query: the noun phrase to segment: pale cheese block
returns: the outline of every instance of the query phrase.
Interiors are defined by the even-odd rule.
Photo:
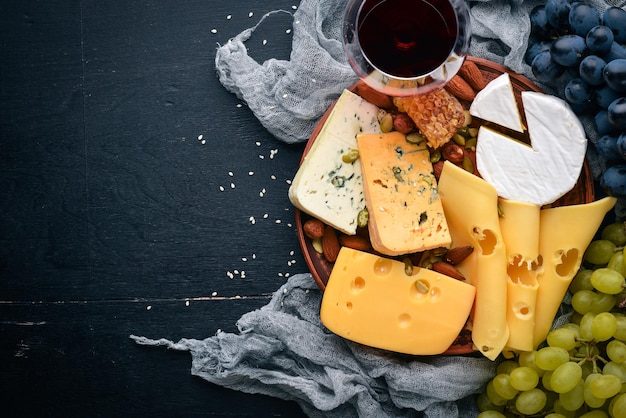
[[[289,189],[288,197],[294,206],[340,231],[353,236],[357,229],[357,215],[365,206],[361,169],[359,162],[346,163],[341,159],[344,155],[357,148],[356,136],[361,133],[381,133],[377,117],[378,107],[367,102],[357,95],[345,89],[334,107],[316,139],[297,172]]]
[[[472,318],[472,337],[474,345],[487,358],[495,360],[502,351],[509,340],[509,330],[507,322],[507,254],[500,227],[498,212],[498,197],[495,188],[482,179],[446,161],[439,180],[440,195],[452,238],[452,247],[471,245],[475,249],[467,259],[457,266],[469,283],[476,287],[476,295]]]
[[[518,107],[515,98],[509,74],[505,72],[487,84],[484,89],[478,92],[469,109],[471,115],[489,121],[516,131],[522,133],[524,129]]]
[[[535,92],[522,92],[522,98],[532,147],[524,144],[484,126],[479,129],[476,156],[478,170],[484,179],[495,187],[500,197],[540,205],[550,204],[570,191],[578,180],[584,161],[587,144],[585,132],[581,123],[565,101],[553,96]]]
[[[536,205],[504,199],[499,199],[500,211],[500,225],[507,255],[507,322],[509,329],[509,339],[504,351],[531,351],[535,348],[533,339],[535,326],[536,302],[538,288],[537,271],[539,262],[540,207]]]
[[[413,355],[431,355],[443,353],[450,347],[466,323],[474,300],[475,290],[473,286],[427,269],[414,268],[412,276],[405,274],[405,263],[364,252],[342,247],[329,278],[323,297],[320,313],[321,322],[332,332],[347,339],[372,347]]]
[[[368,230],[373,248],[380,253],[393,256],[417,252],[440,247],[449,247],[451,240],[450,234],[440,199],[436,180],[433,173],[428,149],[424,146],[408,143],[404,134],[397,132],[382,134],[362,134],[358,136],[358,143],[366,204],[369,214]]]
[[[542,209],[540,219],[541,226],[539,250],[543,261],[541,270],[538,275],[539,288],[537,294],[534,340],[535,347],[545,340],[571,281],[579,270],[584,253],[601,224],[607,212],[613,208],[617,200],[612,197],[607,197],[591,203]]]

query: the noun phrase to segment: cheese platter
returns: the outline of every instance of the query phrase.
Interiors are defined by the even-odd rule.
[[[296,205],[295,220],[298,238],[307,266],[320,289],[325,290],[334,267],[334,263],[324,256],[320,240],[311,239],[305,227],[308,221],[315,217],[298,208],[301,203],[296,195],[291,195],[290,189],[290,197]],[[479,70],[486,84],[504,75],[509,78],[513,96],[520,109],[522,105],[522,97],[525,92],[533,92],[542,93],[540,88],[527,78],[512,72],[503,66],[483,59],[472,57],[467,57]],[[584,204],[594,202],[594,185],[589,165],[585,160],[579,177],[571,189],[548,206],[553,207]],[[370,239],[366,227],[354,225],[336,226],[331,220],[335,217],[330,216],[328,222],[324,222],[323,228],[333,229],[333,233],[340,238],[365,241]],[[472,332],[469,326],[465,326],[461,331],[451,346],[443,354],[461,354],[470,353],[476,350],[476,346],[472,341]],[[306,157],[319,144],[317,140],[323,134],[328,118],[333,118],[335,106],[344,106],[336,102],[324,115],[313,132],[307,144],[303,153],[301,164],[307,163]],[[530,145],[528,136],[516,134],[513,129],[507,129],[498,124],[496,128],[516,139]],[[456,95],[465,110],[469,110],[472,105],[472,97],[462,98]],[[360,116],[366,119],[370,118],[377,108],[362,108]],[[361,92],[363,82],[358,82],[349,89],[356,97]],[[380,254],[369,246],[365,245],[364,250],[373,254]],[[520,114],[520,124],[525,127],[527,122],[523,114]],[[360,120],[365,125],[374,125],[371,120]],[[344,178],[350,178],[361,173],[348,173]],[[347,217],[353,219],[358,218],[352,214]],[[358,212],[358,204],[352,211]],[[480,121],[488,126],[490,122]],[[326,199],[332,199],[332,192]],[[476,163],[475,156],[471,164]],[[349,100],[359,100],[353,97]],[[376,133],[367,131],[363,133]],[[336,252],[339,248],[333,248]]]

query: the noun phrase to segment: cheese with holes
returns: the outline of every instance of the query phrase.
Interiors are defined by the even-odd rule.
[[[534,345],[537,346],[546,338],[556,314],[569,285],[580,267],[584,253],[602,222],[607,212],[615,206],[616,199],[612,197],[607,197],[591,203],[542,209],[540,219],[540,238],[539,251],[543,260],[542,268],[538,276],[539,286],[537,296],[536,322],[534,336]]]
[[[405,263],[344,247],[340,251],[323,296],[320,314],[322,323],[332,332],[347,339],[369,346],[412,355],[427,355],[443,353],[449,348],[465,325],[474,300],[475,290],[473,286],[427,269],[414,268],[412,276],[405,274]]]
[[[498,211],[498,197],[495,188],[480,178],[446,161],[439,180],[440,195],[452,238],[452,247],[471,245],[475,249],[465,261],[457,266],[471,284],[476,287],[476,298],[472,318],[472,339],[477,349],[489,359],[495,360],[504,348],[509,338],[509,330],[506,317],[507,307],[507,255],[500,227]]]
[[[505,72],[487,84],[484,89],[478,92],[469,109],[471,115],[500,125],[519,132],[523,132],[523,126],[515,98],[509,74]]]
[[[500,226],[507,254],[507,322],[510,332],[505,351],[531,351],[535,348],[533,339],[535,324],[536,303],[538,287],[537,274],[539,258],[540,207],[537,205],[503,199],[500,199]]]
[[[361,133],[381,133],[377,117],[378,108],[346,89],[338,100],[297,172],[289,189],[289,198],[294,206],[345,233],[352,235],[356,233],[357,225],[357,215],[365,206],[361,173],[361,167],[358,161],[344,162],[342,157],[357,148],[356,136]]]
[[[527,122],[531,147],[484,126],[479,129],[476,154],[477,168],[483,178],[495,187],[500,197],[540,205],[550,204],[571,190],[578,180],[584,161],[587,144],[585,133],[582,125],[567,103],[556,97],[541,93],[527,91],[522,93],[522,101]]]
[[[411,253],[439,247],[449,247],[451,238],[441,203],[436,180],[433,173],[428,149],[423,145],[412,144],[406,141],[405,135],[397,132],[382,134],[362,134],[358,136],[358,145],[362,170],[364,193],[369,216],[368,227],[373,248],[383,254],[392,256]]]

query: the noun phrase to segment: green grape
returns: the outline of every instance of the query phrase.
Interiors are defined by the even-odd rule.
[[[548,391],[553,391],[552,387],[551,386],[551,379],[553,372],[554,371],[547,371],[541,378],[541,383],[544,388]]]
[[[489,381],[486,387],[486,393],[491,403],[497,406],[501,406],[506,404],[507,400],[498,395],[494,388],[493,381],[492,379],[491,381]]]
[[[559,394],[559,400],[562,407],[569,411],[575,412],[579,410],[583,406],[584,402],[584,381],[580,378],[577,383],[572,390]]]
[[[523,352],[519,354],[518,361],[520,366],[528,367],[533,368],[540,378],[546,371],[538,367],[535,360],[536,356],[536,351],[529,351],[527,352]]]
[[[607,355],[611,361],[620,364],[624,363],[626,360],[626,345],[624,342],[617,340],[611,340],[607,345],[605,349]]]
[[[614,333],[614,338],[623,342],[626,342],[626,316],[615,315],[617,324],[617,328],[615,334]]]
[[[555,347],[559,347],[563,348],[568,351],[574,348],[578,345],[577,339],[580,335],[575,330],[567,327],[561,327],[553,330],[549,332],[546,339],[549,346]]]
[[[614,270],[619,273],[623,276],[626,276],[626,262],[623,250],[614,254],[611,258],[607,266],[610,269]]]
[[[560,399],[557,399],[553,404],[553,409],[554,413],[557,413],[562,415],[566,417],[567,418],[575,418],[576,416],[576,411],[570,411],[564,408],[562,404],[561,403]]]
[[[614,398],[610,403],[609,412],[613,418],[626,418],[626,393],[622,393]]]
[[[617,329],[617,322],[614,315],[609,312],[604,312],[596,314],[593,319],[591,325],[591,331],[593,338],[597,341],[606,341],[613,337]]]
[[[515,407],[521,414],[526,415],[531,415],[539,413],[545,406],[547,401],[547,397],[544,391],[538,388],[534,388],[523,392],[518,395],[515,401]]]
[[[551,413],[547,415],[543,418],[568,418],[565,415],[557,413]]]
[[[492,403],[488,396],[486,392],[484,392],[477,396],[476,403],[477,406],[480,411],[491,411],[491,410],[503,412],[504,410],[504,405],[496,405]]]
[[[594,270],[588,269],[582,269],[575,275],[570,284],[569,287],[570,292],[573,294],[581,290],[593,290],[594,288],[590,280],[591,275]]]
[[[598,239],[600,240],[595,240],[590,243],[585,252],[583,258],[586,262],[597,265],[606,265],[609,261],[614,252],[616,245],[612,242],[608,240],[604,239]]]
[[[596,299],[596,293],[591,290],[580,290],[573,294],[571,301],[572,306],[575,311],[583,315],[591,311],[593,306]]]
[[[617,246],[623,246],[626,242],[626,223],[615,222],[617,223],[612,223],[604,227],[601,232],[601,239],[608,240],[612,242]]]
[[[513,387],[510,383],[510,375],[502,373],[497,375],[493,379],[493,389],[498,395],[504,399],[509,400],[513,399],[518,393],[518,390]]]
[[[562,364],[555,369],[550,379],[550,385],[553,391],[557,393],[564,393],[573,390],[582,377],[582,370],[581,366],[573,362],[569,361]]]
[[[599,410],[594,410],[580,415],[580,418],[609,418],[605,411]]]
[[[505,374],[511,374],[509,373],[520,365],[514,360],[504,360],[497,365],[496,372],[498,374],[504,373]]]
[[[626,382],[626,364],[622,363],[621,364],[610,361],[603,366],[602,373],[605,375],[613,375],[619,378],[621,381]]]
[[[586,377],[593,373],[593,363],[588,361],[585,361],[582,365],[581,367],[583,372],[583,379],[584,379],[588,378]]]
[[[595,294],[592,306],[591,312],[597,313],[606,312],[610,311],[615,305],[618,299],[613,295],[606,294],[606,293],[599,292]]]
[[[593,339],[592,331],[592,327],[593,319],[595,318],[596,314],[592,312],[587,312],[589,313],[585,313],[581,319],[580,323],[581,337],[585,340],[589,341]]]
[[[589,388],[592,394],[596,397],[602,399],[608,399],[618,394],[622,387],[621,379],[614,375],[606,374],[608,375],[603,374],[598,376],[590,382]]]
[[[597,373],[592,373],[585,379],[584,390],[584,400],[587,405],[592,408],[599,408],[603,406],[607,399],[597,397],[592,393],[591,388],[591,384],[598,378],[602,376],[601,374]]]
[[[608,268],[599,268],[593,271],[590,279],[593,286],[600,292],[612,295],[620,293],[624,288],[624,276],[617,271],[607,267]]]
[[[477,417],[478,418],[506,418],[506,415],[505,415],[498,411],[492,410],[488,411],[484,411],[480,413]]]
[[[533,368],[525,366],[520,366],[520,367],[512,371],[509,376],[510,378],[510,385],[519,391],[527,391],[532,389],[536,387],[539,381],[539,376]]]
[[[569,352],[563,348],[557,347],[544,347],[538,350],[535,359],[536,365],[540,368],[547,371],[551,370],[555,370],[558,366],[564,363],[569,361]]]

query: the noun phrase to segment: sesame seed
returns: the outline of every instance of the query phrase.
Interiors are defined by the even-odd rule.
[[[286,225],[290,228],[294,226],[290,223],[289,223]]]
[[[255,14],[253,12],[249,12],[248,17],[250,18]]]
[[[229,171],[228,174],[230,177],[233,177],[234,175],[235,174],[231,171]]]
[[[234,189],[236,187],[234,183],[231,183],[230,185],[231,189]]]
[[[243,278],[241,279],[246,278],[246,276],[245,271],[242,271],[241,274],[241,278]]]
[[[252,255],[252,259],[256,259],[256,254],[253,253]]]
[[[287,289],[285,287],[283,290],[283,294],[286,294],[287,293]]]
[[[267,219],[269,216],[266,212],[263,216],[264,219]]]
[[[291,32],[291,29],[287,29],[286,32],[288,34],[292,33]]]
[[[239,275],[240,274],[239,270],[236,269],[232,272],[236,275]]]
[[[224,187],[220,185],[219,188],[221,192],[225,191],[225,188]]]
[[[263,160],[265,157],[263,155],[259,155],[259,158]]]
[[[289,96],[287,94],[283,94],[282,98],[286,98]]]
[[[152,308],[151,304],[150,306],[149,304],[146,308],[146,310],[150,311]]]
[[[253,171],[249,171],[248,174],[249,176],[253,176],[254,174],[254,172]]]
[[[262,43],[264,45],[268,44],[267,43],[267,40],[264,39]]]
[[[250,216],[249,220],[251,224],[255,224],[256,222],[255,218],[252,216]]]
[[[269,177],[273,180],[276,180],[278,178],[274,175],[272,175]]]
[[[242,297],[240,295],[236,295],[235,298],[235,299],[239,299]]]
[[[229,20],[232,18],[232,15],[228,14],[230,15],[227,15],[226,19]]]
[[[245,257],[243,257],[240,259],[244,262],[247,262],[249,260]]]
[[[201,142],[202,145],[206,144],[206,140],[203,139]]]
[[[229,270],[226,274],[228,277],[232,279],[234,277],[233,272],[232,274]]]
[[[282,221],[279,219],[278,218],[275,222],[276,224],[280,224]]]
[[[203,139],[203,135],[201,134],[199,135],[198,136],[198,140],[202,140]]]
[[[287,179],[286,182],[287,184],[291,185],[292,181],[289,179]]]
[[[236,106],[237,108],[241,108],[243,105],[240,103],[239,102]]]
[[[293,256],[295,253],[294,249],[293,251],[292,249],[289,254],[291,256]]]
[[[261,191],[260,193],[259,191],[259,195],[262,199],[264,197],[264,193]]]
[[[293,10],[297,10],[297,6],[295,5],[293,5],[291,6]]]
[[[290,277],[290,273],[286,273],[285,276],[286,278]]]
[[[217,291],[213,291],[215,292],[212,292],[212,296],[214,297],[218,295]]]
[[[185,306],[187,306],[187,308],[190,304],[189,300],[186,300],[185,302]]]
[[[255,142],[256,146],[261,146],[261,142],[259,141],[257,141]]]
[[[213,28],[211,31],[211,33],[216,34],[218,32],[217,29]]]
[[[280,277],[284,277],[283,273],[280,273],[279,271],[278,276]]]

